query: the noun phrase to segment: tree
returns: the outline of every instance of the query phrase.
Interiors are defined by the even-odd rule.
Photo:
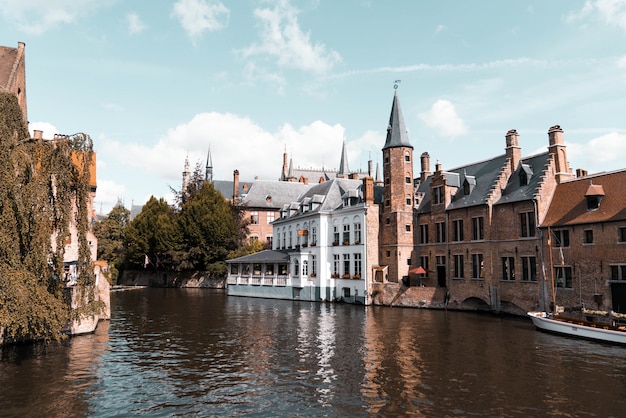
[[[176,214],[174,210],[163,198],[156,199],[153,195],[144,206],[142,210],[127,228],[125,238],[127,250],[126,260],[130,267],[144,267],[146,256],[154,267],[159,265],[166,269],[173,268],[177,265],[178,251],[180,247],[180,233],[175,218]]]
[[[179,214],[179,224],[183,241],[184,257],[181,261],[181,268],[188,269],[209,270],[213,269],[215,273],[220,272],[225,272],[225,266],[224,262],[229,252],[237,248],[242,243],[242,235],[237,210],[214,188],[213,184],[205,181],[192,198],[185,202]]]
[[[109,265],[109,270],[111,273],[109,280],[113,283],[117,281],[118,272],[123,266],[126,255],[126,229],[130,223],[130,211],[123,206],[119,201],[104,219],[95,225],[94,229],[94,233],[98,240],[98,259],[106,260]]]

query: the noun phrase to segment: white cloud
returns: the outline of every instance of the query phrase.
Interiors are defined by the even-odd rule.
[[[97,185],[96,196],[94,200],[94,208],[97,213],[108,213],[113,206],[120,200],[121,200],[126,193],[126,187],[113,181],[104,179],[97,179]],[[98,166],[100,166],[100,161],[98,161]]]
[[[131,35],[138,34],[142,32],[146,29],[146,25],[142,21],[138,14],[134,13],[130,13],[126,15],[126,19],[128,26],[128,30]]]
[[[571,23],[578,21],[584,21],[588,18],[597,14],[598,17],[606,23],[619,27],[626,32],[626,0],[586,0],[583,6],[580,10],[570,12],[566,17],[566,21]]]
[[[179,20],[181,25],[193,42],[206,31],[215,31],[220,30],[228,26],[230,15],[230,10],[222,3],[218,1],[196,0],[178,0],[173,7],[172,15]]]
[[[447,30],[447,26],[441,24],[437,26],[434,33],[435,36],[444,31]]]
[[[274,58],[279,67],[296,69],[321,74],[327,72],[343,60],[337,51],[328,51],[324,44],[311,41],[310,34],[302,31],[298,21],[298,10],[290,4],[289,0],[280,0],[275,2],[273,8],[259,8],[254,11],[254,15],[258,19],[261,30],[259,43],[254,43],[240,52],[245,59],[255,56],[269,56]]]
[[[52,124],[47,122],[40,121],[34,122],[29,123],[29,131],[32,138],[34,135],[33,130],[39,130],[43,132],[42,137],[45,139],[53,139],[55,134],[59,133],[58,129]]]
[[[456,137],[467,133],[467,128],[464,122],[458,115],[454,106],[449,100],[439,99],[433,104],[428,112],[420,113],[418,116],[427,126],[437,131],[439,135],[447,137]]]
[[[73,23],[81,17],[89,15],[93,13],[99,8],[108,5],[111,1],[89,0],[14,0],[0,0],[0,13],[5,17],[7,22],[14,22],[18,30],[30,34],[39,35],[61,24],[69,24]]]
[[[623,167],[623,156],[626,155],[626,133],[622,133],[614,131],[592,139],[586,143],[581,144],[573,143],[567,143],[568,158],[574,169],[581,168],[587,170],[590,174],[602,171],[610,171],[615,167]]]
[[[98,146],[99,165],[106,160],[105,169],[99,172],[97,202],[103,202],[111,208],[119,198],[124,196],[128,191],[120,190],[118,183],[129,183],[135,203],[152,194],[162,197],[157,190],[147,190],[140,184],[149,184],[164,190],[169,186],[179,188],[184,162],[188,157],[191,170],[198,164],[204,169],[208,150],[210,145],[215,180],[231,180],[235,169],[239,170],[241,179],[249,182],[257,177],[264,180],[276,180],[280,177],[285,149],[296,166],[303,168],[320,168],[335,169],[339,167],[342,144],[345,134],[345,128],[339,124],[331,125],[318,120],[299,127],[285,124],[270,132],[262,128],[249,118],[232,114],[212,112],[197,114],[189,121],[171,129],[152,146],[100,138]],[[384,143],[384,134],[369,131],[359,137],[347,139],[346,144],[348,151],[349,165],[352,170],[366,170],[370,152],[378,161],[380,145]],[[133,173],[130,179],[118,173]]]

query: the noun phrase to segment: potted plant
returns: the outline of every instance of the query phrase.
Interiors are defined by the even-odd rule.
[[[355,274],[354,276],[353,274],[353,279],[361,279],[361,275],[359,274]]]

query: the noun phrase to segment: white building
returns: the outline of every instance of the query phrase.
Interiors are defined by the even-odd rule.
[[[370,304],[370,285],[378,260],[378,206],[375,202],[375,189],[382,196],[382,191],[375,187],[371,177],[361,180],[354,178],[337,178],[311,186],[295,201],[284,205],[280,211],[280,217],[272,223],[274,239],[272,249],[235,259],[229,260],[228,295],[318,301],[341,301],[352,303]],[[251,187],[263,187],[264,182],[254,183]]]

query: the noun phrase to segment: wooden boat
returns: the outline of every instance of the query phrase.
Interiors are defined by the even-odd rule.
[[[556,315],[549,314],[545,312],[528,312],[527,314],[532,320],[537,329],[547,332],[610,343],[626,345],[626,327],[592,322]]]

